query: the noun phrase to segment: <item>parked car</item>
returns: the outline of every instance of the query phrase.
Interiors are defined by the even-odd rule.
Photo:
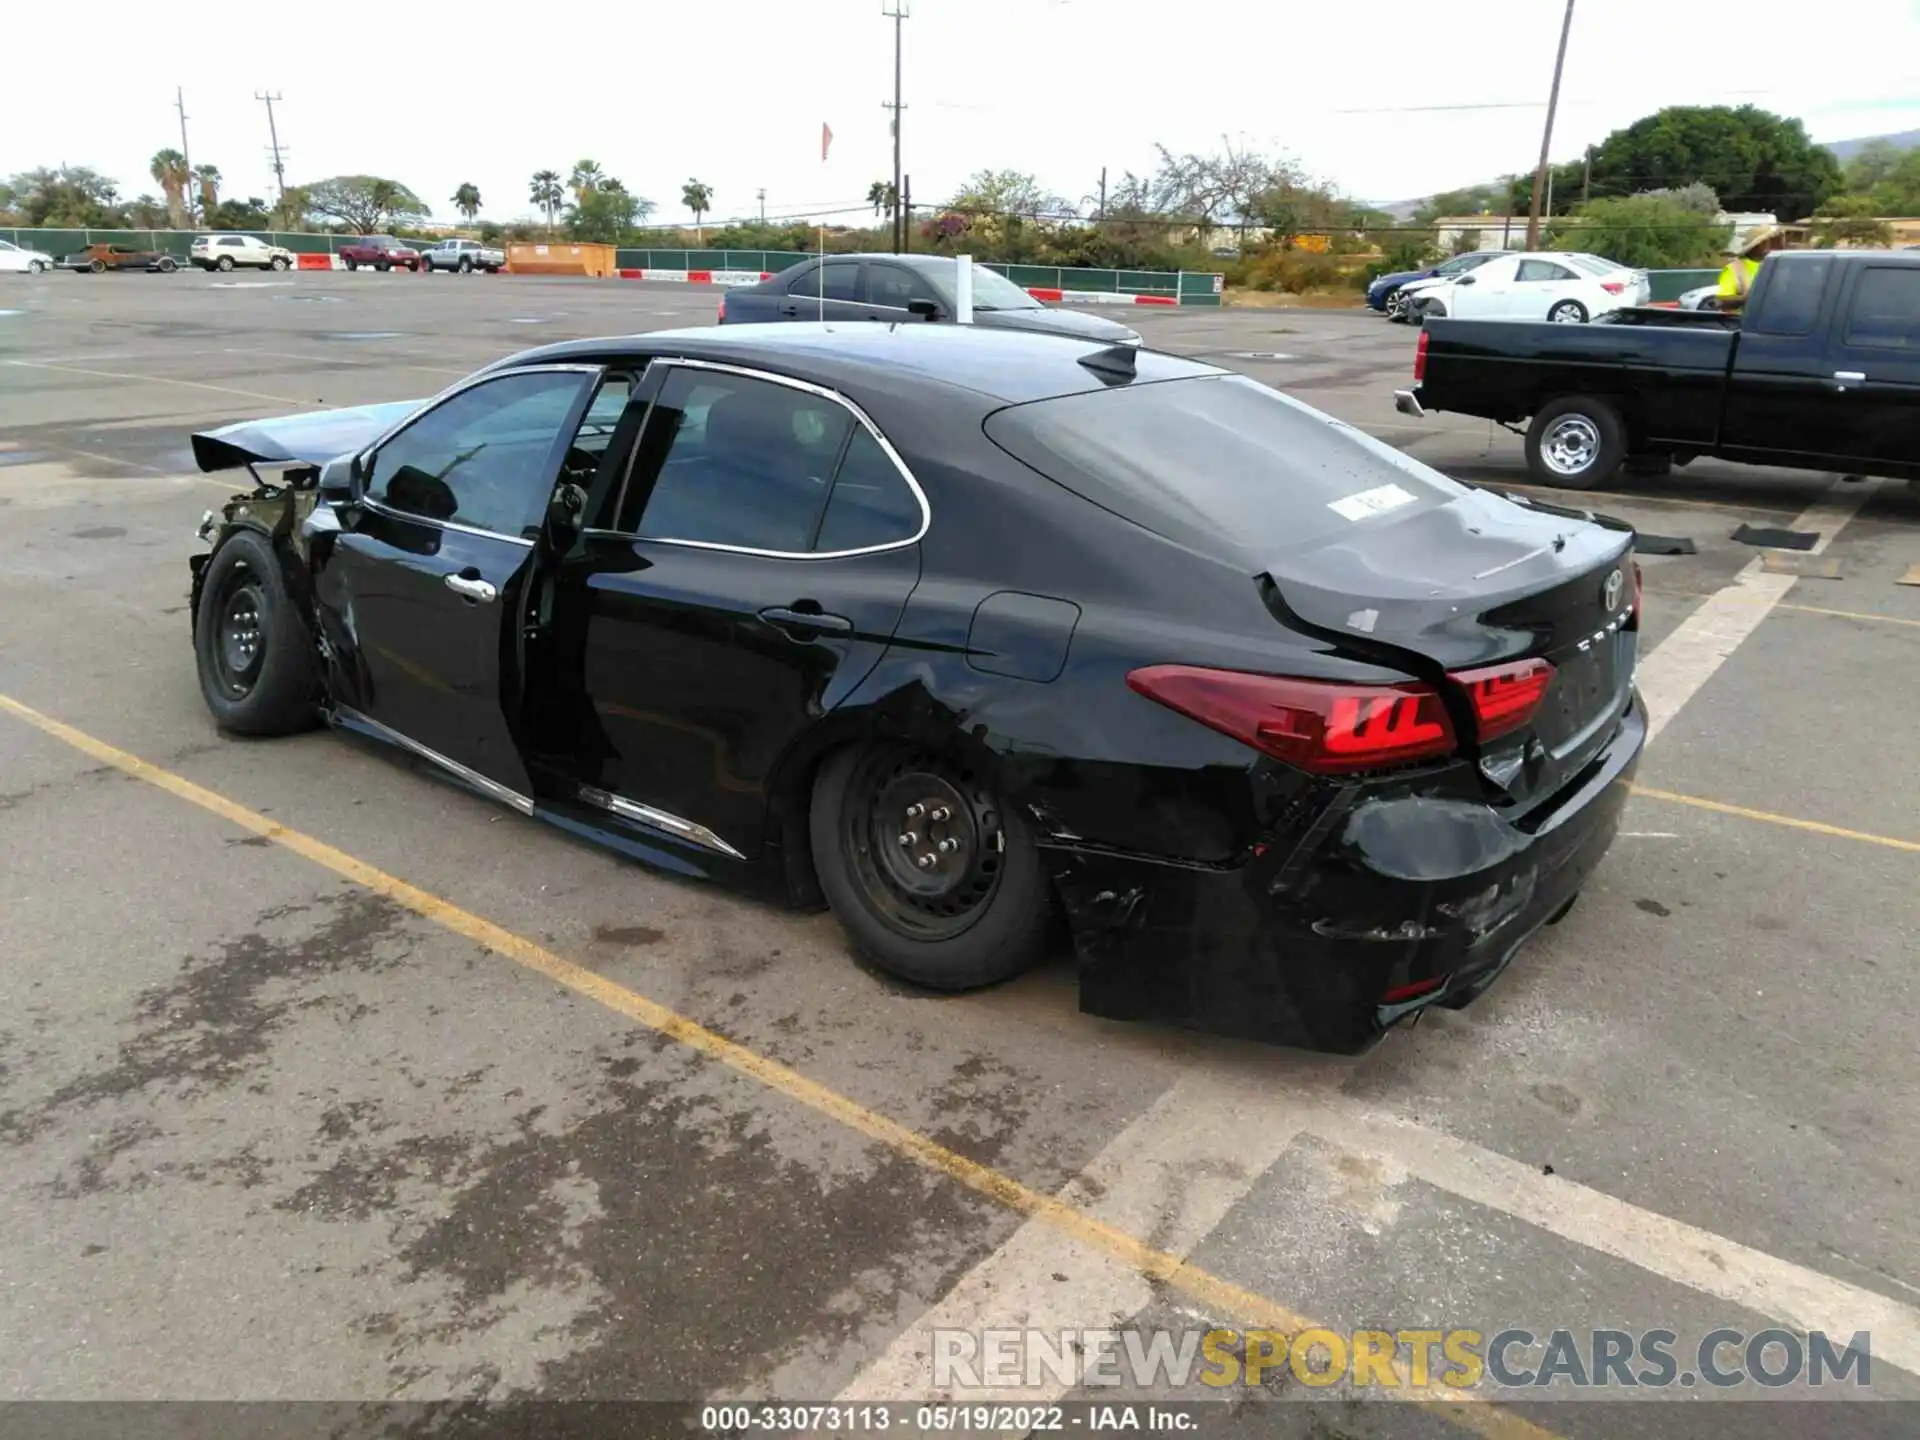
[[[1702,454],[1760,465],[1920,479],[1920,255],[1881,251],[1797,251],[1772,254],[1763,262],[1742,314],[1647,307],[1628,310],[1594,332],[1573,332],[1543,324],[1489,324],[1468,320],[1433,320],[1421,338],[1412,390],[1396,392],[1396,406],[1407,414],[1446,410],[1514,424],[1531,419],[1525,443],[1528,468],[1544,483],[1578,489],[1602,485],[1629,458],[1667,459],[1681,465]]]
[[[1715,302],[1718,295],[1718,282],[1694,288],[1681,294],[1676,302],[1679,308],[1687,310],[1704,310],[1717,308]]]
[[[950,258],[916,255],[871,254],[827,257],[803,262],[756,284],[732,289],[721,298],[717,319],[722,324],[828,320],[921,321],[946,322],[955,318],[957,262]],[[1119,322],[1069,309],[1048,307],[1004,276],[977,263],[972,266],[973,323],[981,327],[1050,333],[1109,343],[1140,344],[1140,332]]]
[[[178,269],[178,261],[171,255],[161,251],[139,250],[115,243],[97,243],[62,257],[57,263],[58,268],[79,272],[101,273],[106,271],[139,270],[167,273]]]
[[[1648,304],[1651,298],[1651,279],[1647,271],[1622,265],[1603,256],[1581,252],[1557,252],[1551,252],[1574,267],[1599,279],[1603,290],[1615,299],[1612,308],[1623,308]]]
[[[421,268],[422,261],[420,252],[391,236],[373,235],[361,237],[351,244],[340,246],[337,252],[349,270],[356,270],[364,264],[384,273],[397,265],[416,272]]]
[[[1495,250],[1482,250],[1455,256],[1434,265],[1415,270],[1395,272],[1380,276],[1371,282],[1366,293],[1368,307],[1395,317],[1404,302],[1400,295],[1403,288],[1415,282],[1435,278],[1447,279],[1471,270],[1477,266],[1506,252]]]
[[[284,272],[295,264],[293,252],[283,247],[272,245],[251,235],[232,234],[196,235],[189,249],[189,262],[201,269],[228,272],[240,267]]]
[[[203,697],[226,731],[265,736],[327,723],[405,752],[486,796],[648,863],[831,907],[856,950],[901,979],[950,991],[1001,981],[1042,954],[1055,916],[1074,937],[1083,1009],[1350,1052],[1428,1005],[1462,1006],[1489,986],[1530,936],[1565,913],[1613,839],[1647,727],[1632,686],[1640,597],[1626,533],[1475,490],[1248,378],[1190,358],[986,326],[765,324],[568,341],[500,360],[428,402],[246,422],[192,437],[200,467],[288,466],[202,523],[212,552],[192,556],[191,624]]]
[[[485,246],[475,240],[450,237],[420,251],[422,261],[428,270],[445,270],[468,273],[478,268],[490,274],[499,272],[506,262],[504,250]]]
[[[1515,320],[1547,320],[1556,323],[1582,323],[1645,298],[1648,284],[1645,275],[1613,268],[1601,270],[1587,258],[1579,259],[1558,252],[1515,252],[1487,262],[1470,273],[1424,287],[1408,298],[1408,319],[1415,324],[1442,317]]]
[[[0,272],[42,273],[54,268],[55,262],[52,256],[47,253],[23,248],[9,241],[0,240]]]

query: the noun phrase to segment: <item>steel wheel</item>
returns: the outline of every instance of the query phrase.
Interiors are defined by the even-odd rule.
[[[263,617],[264,600],[259,579],[246,565],[236,565],[217,599],[216,641],[212,655],[215,678],[227,695],[236,700],[250,695],[258,679],[266,651]]]
[[[893,749],[875,754],[855,772],[842,816],[843,838],[854,879],[873,914],[896,933],[920,940],[945,940],[961,934],[982,917],[994,897],[1002,876],[1005,838],[994,798],[963,771],[932,755]]]
[[[1602,445],[1599,428],[1591,418],[1580,414],[1567,414],[1556,419],[1543,437],[1540,447],[1541,459],[1554,474],[1569,476],[1582,474],[1593,465]]]

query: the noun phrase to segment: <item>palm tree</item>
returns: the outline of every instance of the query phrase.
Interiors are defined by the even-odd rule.
[[[456,190],[451,200],[457,210],[471,223],[481,207],[481,196],[476,186],[470,182],[463,182]]]
[[[583,159],[576,162],[569,178],[569,186],[574,191],[576,205],[585,194],[594,190],[606,179],[605,173],[596,161],[589,159]]]
[[[682,203],[695,215],[697,243],[704,244],[702,217],[711,207],[712,188],[696,179],[691,179],[682,187]]]
[[[552,169],[542,169],[531,177],[530,201],[545,211],[550,239],[552,234],[555,212],[564,198],[564,192],[559,174]]]
[[[213,213],[218,203],[218,189],[222,176],[217,167],[209,164],[194,167],[193,174],[200,193],[200,212],[203,222]]]
[[[892,215],[897,205],[897,197],[894,186],[889,181],[876,181],[871,184],[866,197],[876,216],[883,214]]]
[[[164,148],[155,153],[150,163],[150,176],[162,186],[170,225],[176,229],[185,229],[187,221],[186,193],[190,178],[185,157],[179,150]]]

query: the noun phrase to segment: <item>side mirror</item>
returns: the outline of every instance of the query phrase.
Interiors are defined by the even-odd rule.
[[[1476,284],[1475,278],[1471,274],[1458,277],[1455,283],[1463,286]]]
[[[930,321],[938,319],[940,312],[940,307],[935,301],[927,299],[913,299],[908,302],[907,309],[909,313]]]

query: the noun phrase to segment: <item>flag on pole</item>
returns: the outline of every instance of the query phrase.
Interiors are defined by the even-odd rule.
[[[829,147],[833,138],[833,134],[828,124],[823,121],[821,132],[821,154],[823,163],[827,160]]]

